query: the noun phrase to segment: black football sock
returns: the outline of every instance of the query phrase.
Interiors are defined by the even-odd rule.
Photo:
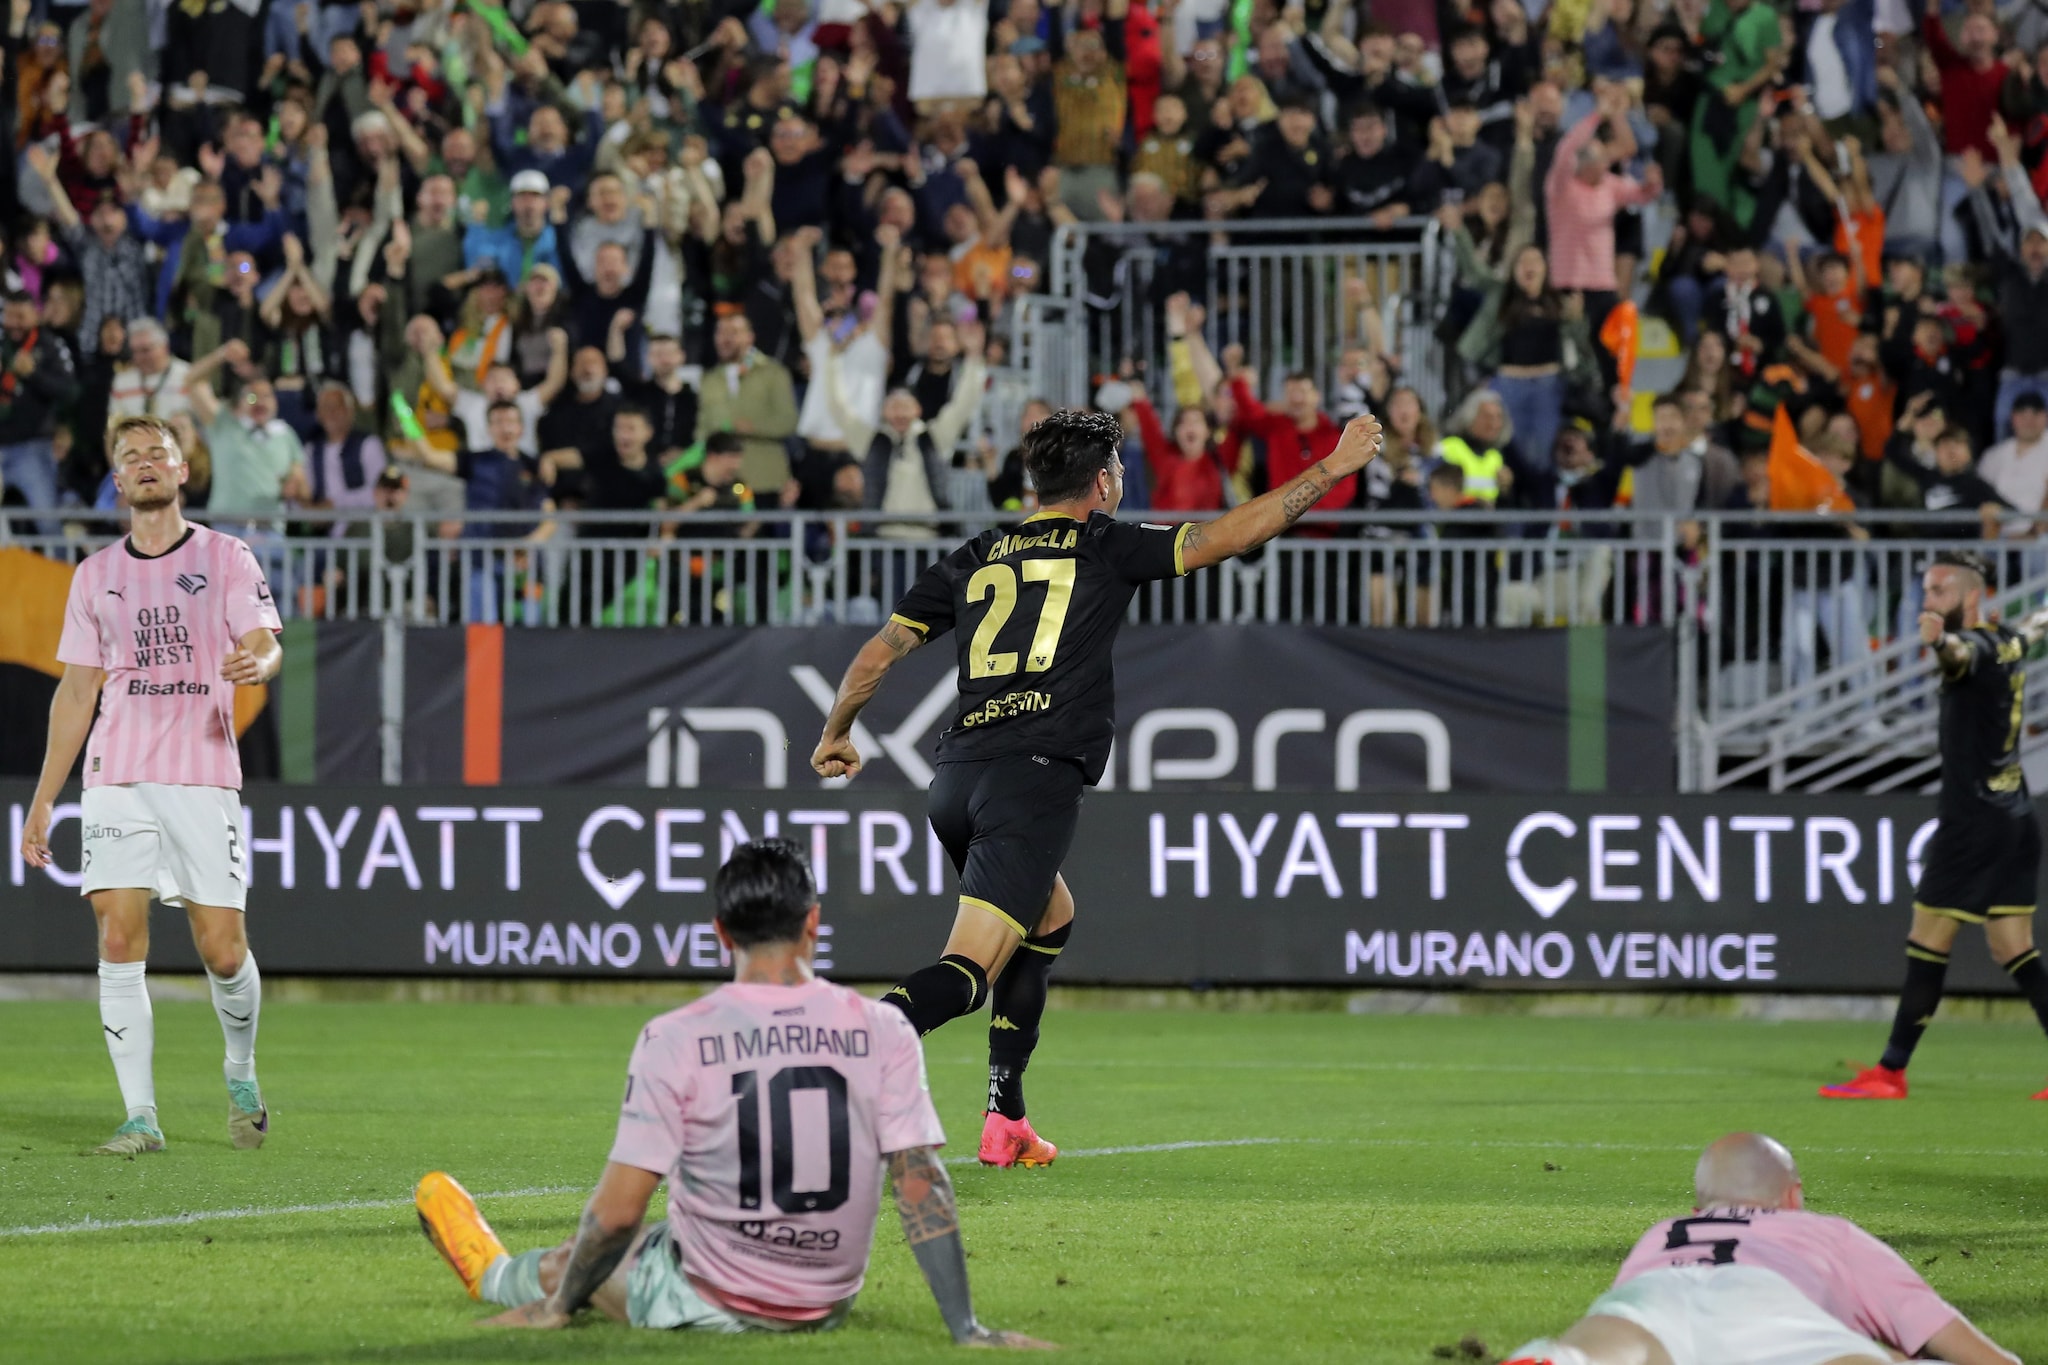
[[[1940,1003],[1949,956],[1909,940],[1906,949],[1908,960],[1906,978],[1891,1034],[1880,1064],[1888,1069],[1904,1070]]]
[[[1021,1079],[1039,1039],[1039,1027],[1046,1004],[1050,972],[1073,927],[1071,922],[1054,931],[1026,938],[1012,957],[993,988],[988,1109],[1012,1120],[1024,1119],[1026,1112]]]
[[[2030,948],[2003,966],[2029,1000],[2044,1030],[2048,1032],[2048,969],[2044,969],[2039,949]]]
[[[989,990],[986,975],[982,968],[967,957],[950,953],[934,964],[913,973],[884,995],[881,999],[904,1012],[921,1037],[954,1018],[973,1013],[988,998]]]

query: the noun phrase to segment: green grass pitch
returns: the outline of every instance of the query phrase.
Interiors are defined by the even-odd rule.
[[[1955,1022],[1931,1032],[1908,1104],[1824,1104],[1812,1092],[1845,1057],[1869,1058],[1883,1030],[1866,1024],[1090,1011],[1051,1013],[1029,1086],[1035,1121],[1071,1153],[1046,1172],[955,1171],[983,1319],[1059,1341],[1079,1360],[1420,1362],[1471,1333],[1498,1352],[1576,1317],[1647,1224],[1686,1209],[1695,1151],[1723,1130],[1754,1127],[1784,1138],[1801,1158],[1813,1207],[1853,1216],[1902,1251],[1949,1298],[2022,1356],[2048,1357],[2048,1183],[2040,1174],[2048,1107],[2025,1100],[2048,1070],[2048,1047],[2033,1028]],[[227,1147],[215,1020],[203,1004],[158,1005],[158,1093],[171,1151],[129,1162],[81,1157],[121,1116],[90,1004],[0,1006],[0,1357],[11,1362],[338,1362],[646,1359],[919,1361],[950,1355],[939,1320],[887,1210],[868,1284],[847,1330],[814,1339],[668,1339],[596,1321],[552,1337],[504,1337],[472,1327],[482,1315],[419,1235],[407,1198],[418,1174],[440,1165],[482,1192],[543,1191],[484,1201],[514,1250],[564,1237],[607,1151],[626,1055],[645,1007],[282,1003],[265,1011],[259,1055],[275,1133],[260,1153]],[[973,1153],[983,1082],[983,1026],[962,1021],[929,1040],[932,1085],[957,1157]],[[255,1215],[153,1226],[118,1224],[230,1208]],[[1091,1149],[1252,1140],[1259,1144],[1085,1155]]]

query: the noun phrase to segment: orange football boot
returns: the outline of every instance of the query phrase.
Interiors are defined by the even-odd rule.
[[[416,1188],[415,1203],[423,1233],[462,1280],[471,1298],[480,1298],[480,1285],[485,1273],[494,1262],[509,1253],[480,1212],[472,1196],[456,1179],[438,1170],[423,1177]]]

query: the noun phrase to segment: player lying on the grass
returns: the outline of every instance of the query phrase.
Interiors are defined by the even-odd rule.
[[[793,843],[768,839],[740,846],[717,875],[714,892],[716,932],[734,959],[735,981],[646,1025],[635,1045],[611,1156],[571,1242],[510,1257],[463,1187],[441,1171],[422,1178],[415,1195],[422,1228],[474,1296],[511,1307],[490,1325],[562,1328],[586,1305],[637,1327],[722,1331],[824,1331],[842,1324],[867,1271],[885,1160],[905,1234],[956,1343],[976,1346],[1039,1347],[1046,1343],[983,1326],[974,1318],[952,1187],[936,1152],[944,1137],[927,1092],[921,1045],[900,1013],[813,976],[819,908],[808,865]],[[670,1189],[668,1218],[643,1227],[649,1199],[664,1178]]]
[[[1801,1179],[1789,1150],[1768,1136],[1737,1132],[1710,1144],[1695,1167],[1695,1213],[1655,1224],[1628,1254],[1612,1286],[1566,1334],[1526,1344],[1507,1365],[1858,1365],[1918,1357],[1975,1365],[2018,1365],[2018,1359],[1995,1344],[1945,1301],[1891,1248],[1847,1219],[1804,1211]]]
[[[960,879],[958,911],[940,960],[904,979],[883,998],[903,1011],[922,1035],[991,1001],[990,1086],[979,1157],[990,1166],[1045,1165],[1058,1155],[1027,1120],[1021,1078],[1037,1043],[1050,970],[1071,931],[1075,902],[1059,870],[1074,837],[1084,789],[1101,780],[1115,735],[1112,653],[1115,637],[1137,586],[1222,562],[1277,537],[1336,490],[1348,499],[1350,479],[1378,452],[1381,427],[1370,415],[1353,419],[1330,454],[1285,484],[1212,520],[1171,527],[1121,523],[1112,517],[1122,499],[1121,428],[1109,414],[1068,410],[1052,413],[1024,436],[1021,455],[1042,507],[1021,526],[988,529],[925,572],[847,669],[811,764],[822,777],[853,776],[862,765],[852,734],[858,717],[896,661],[950,630],[956,631],[959,703],[952,725],[940,736],[929,818]]]
[[[151,899],[185,909],[225,1038],[229,1136],[236,1148],[259,1148],[270,1127],[253,1066],[261,983],[245,934],[246,879],[240,768],[234,720],[234,688],[274,679],[281,665],[280,620],[257,559],[242,540],[185,522],[179,500],[190,469],[173,428],[155,417],[127,417],[111,424],[106,442],[112,474],[131,511],[130,534],[87,558],[72,577],[57,657],[66,666],[52,701],[45,759],[22,837],[22,854],[31,867],[48,867],[55,801],[84,745],[81,886],[97,920],[99,994],[103,1033],[128,1116],[98,1154],[124,1156],[164,1150],[153,1081],[153,1012],[145,981]]]
[[[1943,553],[1925,571],[1920,631],[1940,670],[1939,746],[1941,769],[1938,821],[1915,891],[1904,984],[1888,1044],[1877,1066],[1863,1069],[1850,1081],[1821,1087],[1823,1097],[1842,1099],[1904,1099],[1907,1095],[1906,1067],[1941,1001],[1950,952],[1962,924],[1983,924],[1988,948],[2029,1000],[2044,1029],[2048,1029],[2048,973],[2032,940],[2041,847],[2033,804],[2017,752],[2023,728],[2024,657],[2048,632],[2048,613],[2037,612],[2014,629],[1986,617],[1992,570],[1975,552]],[[2031,1097],[2048,1101],[2048,1087]]]

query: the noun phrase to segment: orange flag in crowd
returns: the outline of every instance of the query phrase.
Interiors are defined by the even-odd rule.
[[[1795,512],[1846,510],[1853,505],[1840,481],[1801,446],[1786,408],[1781,403],[1776,412],[1769,452],[1770,510]]]
[[[1638,309],[1633,301],[1625,300],[1611,310],[1602,325],[1598,340],[1616,359],[1618,381],[1623,388],[1630,388],[1637,357],[1639,324]]]

